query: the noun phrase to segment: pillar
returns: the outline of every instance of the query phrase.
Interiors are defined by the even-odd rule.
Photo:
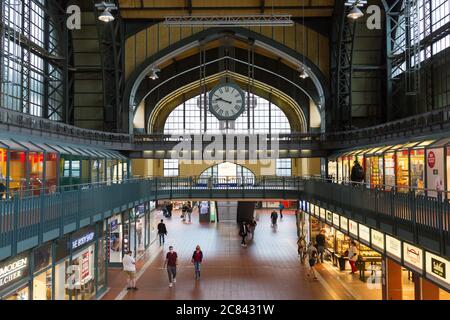
[[[427,280],[423,278],[421,278],[421,294],[422,300],[439,300],[439,287]]]
[[[385,258],[383,261],[383,275],[382,290],[382,294],[383,300],[402,300],[402,270],[400,265],[389,258]]]

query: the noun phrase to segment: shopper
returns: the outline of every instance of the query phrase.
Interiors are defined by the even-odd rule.
[[[253,240],[255,231],[257,224],[257,222],[253,219],[249,224],[249,231],[251,235],[252,240]]]
[[[203,258],[203,254],[201,250],[199,245],[197,245],[192,257],[192,260],[191,260],[194,265],[195,273],[195,279],[198,280],[200,279],[200,269]]]
[[[166,259],[164,263],[164,267],[167,267],[167,269],[169,280],[169,287],[173,287],[173,283],[176,283],[176,274],[178,262],[177,258],[177,253],[173,250],[173,246],[169,246],[169,251],[166,256]]]
[[[135,277],[136,275],[136,269],[135,260],[132,255],[132,251],[129,251],[124,255],[123,260],[123,269],[127,276],[127,290],[137,290]]]
[[[245,240],[248,233],[248,229],[247,225],[245,221],[244,220],[241,224],[239,234],[242,238],[241,245],[243,247],[247,247],[246,242]]]
[[[301,263],[304,263],[305,261],[307,249],[305,237],[304,235],[301,235],[297,242],[298,248],[298,255],[301,261]]]
[[[349,273],[353,274],[357,271],[356,264],[356,263],[358,256],[358,251],[356,245],[357,244],[353,241],[351,241],[351,244],[348,251],[348,257],[351,268],[351,272]]]
[[[324,229],[322,229],[320,233],[316,236],[316,240],[318,252],[320,260],[323,264],[324,261],[324,257],[323,259],[325,248],[326,238]]]
[[[318,255],[316,247],[310,242],[308,246],[307,253],[309,263],[309,267],[307,275],[308,277],[311,275],[313,276],[314,280],[318,280],[317,279],[315,272],[314,267],[316,263],[317,257]]]
[[[173,205],[170,201],[167,205],[168,217],[171,217],[172,215]]]
[[[277,224],[278,214],[274,209],[271,214],[271,217],[272,227],[275,227]]]
[[[181,217],[183,220],[184,222],[186,219],[186,215],[188,207],[187,203],[185,203],[187,202],[183,203],[182,208],[182,212]]]
[[[165,242],[165,236],[167,235],[167,231],[166,226],[163,222],[163,219],[161,219],[161,220],[157,227],[158,231],[159,239],[160,246],[164,244]]]
[[[357,159],[354,162],[354,164],[351,171],[351,177],[352,185],[355,186],[360,185],[363,181],[364,183],[364,171],[362,167],[359,163]]]
[[[285,208],[283,203],[281,202],[280,201],[279,207],[280,215],[280,219],[284,218],[283,217],[283,214],[282,213],[284,208]]]

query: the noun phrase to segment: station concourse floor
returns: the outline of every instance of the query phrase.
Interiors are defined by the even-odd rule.
[[[297,254],[297,237],[294,210],[283,210],[283,219],[278,221],[278,227],[274,230],[270,225],[270,209],[257,210],[258,221],[254,240],[249,240],[246,248],[241,247],[237,224],[217,223],[199,223],[196,210],[192,216],[192,223],[182,222],[179,211],[174,211],[172,218],[164,219],[168,232],[165,245],[160,248],[158,240],[149,248],[143,258],[137,262],[137,291],[126,291],[126,275],[119,269],[109,269],[109,291],[101,298],[108,300],[118,299],[141,300],[293,300],[348,300],[381,299],[381,289],[371,289],[355,275],[349,275],[348,271],[340,272],[328,262],[317,265],[318,281],[307,277],[307,266],[300,263]],[[168,276],[163,264],[169,245],[173,245],[179,259],[176,282],[172,288],[168,288]],[[201,279],[197,282],[194,277],[194,269],[190,259],[197,243],[201,246],[204,256],[201,268]],[[157,216],[162,218],[162,214],[158,209]]]

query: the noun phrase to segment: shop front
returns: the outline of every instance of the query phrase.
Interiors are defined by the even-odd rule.
[[[71,234],[45,244],[7,260],[0,262],[0,299],[5,300],[88,300],[96,297],[103,293],[106,289],[107,282],[104,234],[101,223],[85,228]]]

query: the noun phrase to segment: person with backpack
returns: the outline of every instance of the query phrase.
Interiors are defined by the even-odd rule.
[[[200,278],[200,269],[203,258],[203,254],[201,250],[199,244],[198,246],[197,244],[196,249],[194,252],[191,260],[194,265],[195,272],[195,276],[196,280],[199,280]]]
[[[314,280],[318,280],[317,279],[315,272],[314,267],[316,264],[318,254],[317,250],[311,241],[308,246],[307,252],[306,252],[308,257],[309,267],[307,275],[309,277],[312,273]]]
[[[274,209],[271,214],[271,217],[272,227],[275,227],[277,224],[278,214]]]
[[[239,234],[242,238],[241,245],[242,247],[246,247],[247,245],[245,241],[246,237],[248,233],[248,229],[247,225],[245,221],[242,221],[241,226],[240,224],[240,229]]]
[[[163,222],[163,219],[161,219],[161,220],[157,227],[158,231],[159,239],[160,246],[165,243],[165,236],[167,235],[167,231],[166,226]]]
[[[354,185],[355,186],[360,184],[360,183],[364,181],[364,171],[362,167],[359,163],[357,159],[354,162],[353,168],[352,168],[351,172],[351,176],[350,178],[353,186]]]

